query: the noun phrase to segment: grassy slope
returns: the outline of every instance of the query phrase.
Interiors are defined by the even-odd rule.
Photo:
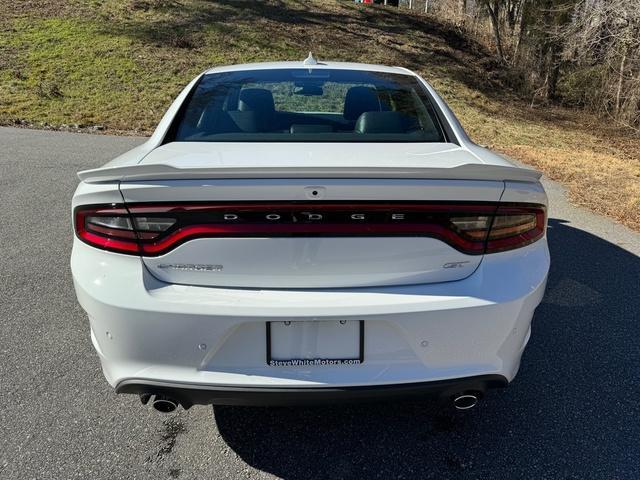
[[[10,123],[22,120],[32,123],[102,125],[113,131],[149,133],[180,88],[201,70],[213,65],[283,59],[303,59],[310,49],[321,58],[407,66],[421,73],[444,95],[473,139],[535,166],[568,185],[574,201],[615,218],[640,231],[640,141],[592,118],[562,109],[532,109],[508,90],[504,72],[482,47],[465,39],[458,31],[427,16],[383,8],[356,6],[351,1],[253,0],[111,0],[22,1],[0,0],[0,105],[0,123]]]

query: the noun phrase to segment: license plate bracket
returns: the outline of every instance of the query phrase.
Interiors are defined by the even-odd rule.
[[[266,365],[283,367],[296,366],[324,366],[358,365],[364,363],[364,320],[359,320],[319,321],[310,322],[304,321],[266,322]]]

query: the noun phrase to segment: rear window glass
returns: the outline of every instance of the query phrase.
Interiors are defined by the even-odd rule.
[[[446,138],[432,105],[422,85],[413,76],[352,70],[308,69],[301,68],[217,73],[205,75],[174,121],[167,141],[223,142],[253,141],[268,142],[445,142]]]

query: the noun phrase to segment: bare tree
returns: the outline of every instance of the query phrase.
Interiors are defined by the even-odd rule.
[[[481,0],[485,6],[489,15],[491,21],[498,60],[501,62],[504,60],[504,55],[500,31],[500,15],[501,13],[500,8],[504,0]]]
[[[592,109],[611,116],[624,125],[640,129],[640,0],[402,0],[402,5],[425,11],[454,23],[481,42],[492,44],[497,58],[509,72],[508,81],[524,94],[532,95],[533,100],[555,100]]]
[[[592,107],[603,110],[624,124],[632,126],[640,126],[640,35],[640,9],[637,0],[581,0],[575,8],[571,22],[561,33],[564,44],[564,58],[573,63],[576,72],[585,71],[598,72],[598,75],[592,75],[590,86],[597,91],[584,94],[585,103],[591,103]]]

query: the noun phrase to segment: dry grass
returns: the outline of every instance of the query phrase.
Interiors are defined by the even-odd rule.
[[[550,147],[537,147],[526,145],[513,145],[502,150],[507,154],[539,169],[551,178],[560,182],[567,187],[572,202],[589,208],[598,213],[611,217],[640,232],[640,161],[621,158],[607,153],[599,152],[577,145],[573,150]]]
[[[245,62],[302,59],[312,49],[320,58],[406,66],[425,76],[448,101],[473,139],[537,167],[568,186],[572,200],[640,231],[640,139],[593,116],[558,108],[533,108],[510,89],[510,73],[495,62],[491,53],[455,28],[429,16],[388,8],[357,5],[347,0],[86,0],[0,0],[0,124],[23,122],[30,124],[104,126],[107,132],[149,133],[177,92],[199,72],[210,66]]]

